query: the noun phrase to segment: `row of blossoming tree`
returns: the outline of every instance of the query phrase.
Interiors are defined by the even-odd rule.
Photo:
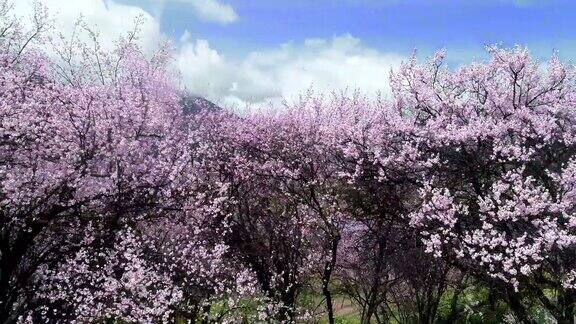
[[[537,320],[536,308],[549,319],[573,323],[576,282],[576,77],[573,68],[553,58],[544,64],[533,60],[525,49],[489,49],[491,59],[452,70],[443,67],[443,53],[422,64],[410,59],[391,75],[391,97],[371,99],[358,94],[325,96],[308,94],[296,103],[275,109],[240,115],[217,109],[187,110],[170,65],[169,49],[147,57],[135,44],[136,30],[118,41],[115,51],[103,51],[96,42],[85,45],[80,39],[62,40],[50,56],[26,47],[44,28],[44,16],[35,16],[35,29],[25,32],[9,14],[8,6],[1,7],[0,46],[0,323],[30,323],[117,320],[128,322],[279,322],[314,321],[323,316],[334,324],[338,296],[353,300],[362,323],[424,323],[478,320],[501,321],[507,316],[523,323]]]

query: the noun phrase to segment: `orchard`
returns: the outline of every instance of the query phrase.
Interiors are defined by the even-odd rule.
[[[178,88],[178,76],[172,71],[169,47],[147,55],[128,34],[109,52],[74,39],[67,42],[76,52],[47,55],[28,44],[44,28],[39,15],[34,34],[4,20],[0,34],[0,311],[1,323],[161,323],[251,323],[338,322],[339,304],[350,301],[360,323],[543,322],[572,323],[576,309],[576,69],[553,56],[547,63],[534,60],[527,49],[488,47],[489,59],[454,69],[446,67],[443,51],[424,63],[413,58],[391,73],[391,95],[374,98],[361,93],[325,95],[307,93],[298,101],[268,110],[237,113],[193,99]]]

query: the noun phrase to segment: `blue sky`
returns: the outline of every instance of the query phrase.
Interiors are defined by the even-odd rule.
[[[173,64],[179,74],[179,85],[191,93],[205,97],[223,105],[235,106],[258,105],[294,98],[310,89],[320,92],[359,89],[369,95],[389,93],[389,75],[417,49],[420,60],[432,56],[435,50],[447,49],[447,67],[456,68],[475,59],[486,59],[485,45],[496,44],[506,47],[517,45],[527,46],[535,58],[545,61],[555,50],[563,60],[571,60],[576,57],[576,0],[299,0],[43,0],[54,14],[57,30],[66,34],[70,32],[79,15],[102,35],[102,41],[111,46],[114,39],[133,28],[133,18],[139,15],[145,18],[141,30],[141,40],[144,47],[153,50],[159,44],[170,39],[174,47]],[[30,13],[32,6],[23,5],[33,0],[16,0],[20,13]]]
[[[270,0],[232,0],[224,1],[238,14],[238,20],[225,25],[216,24],[198,19],[186,1],[165,1],[160,14],[158,8],[161,3],[157,0],[126,0],[125,3],[140,6],[160,19],[162,31],[177,39],[186,29],[196,37],[210,40],[212,46],[233,56],[289,42],[298,42],[308,38],[328,38],[336,35],[349,34],[360,39],[366,45],[379,50],[408,54],[415,48],[425,54],[444,47],[452,57],[465,61],[483,54],[483,45],[498,43],[508,46],[519,44],[529,46],[535,56],[547,57],[556,49],[562,57],[569,58],[576,53],[574,34],[576,27],[576,1],[481,0],[371,0],[292,0],[288,1]]]

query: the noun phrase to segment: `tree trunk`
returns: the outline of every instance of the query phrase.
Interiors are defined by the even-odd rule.
[[[202,316],[201,323],[204,324],[208,324],[210,321],[210,316],[211,306],[209,303],[208,305],[204,305],[202,308],[201,315]]]
[[[446,322],[449,323],[454,323],[458,317],[459,312],[458,309],[458,300],[460,295],[464,289],[466,285],[466,276],[467,275],[463,274],[456,288],[452,297],[450,310],[450,314]]]
[[[531,324],[536,322],[531,318],[526,307],[522,303],[521,299],[516,292],[507,291],[507,298],[508,304],[510,308],[514,313],[519,321],[522,323]]]
[[[562,302],[561,315],[557,320],[558,324],[574,324],[574,305],[576,297],[574,293],[570,291],[564,291],[563,298]]]
[[[322,291],[325,298],[329,324],[334,324],[334,313],[332,295],[329,286],[330,281],[332,273],[336,263],[337,255],[337,250],[340,238],[337,236],[332,239],[330,258],[325,264],[324,270],[322,278]]]
[[[386,244],[385,239],[380,239],[378,242],[378,252],[372,280],[370,289],[369,294],[366,299],[367,303],[367,311],[362,313],[361,323],[365,324],[369,324],[373,315],[375,314],[378,304],[380,300],[380,296],[379,291],[381,287],[381,275],[383,264],[384,252],[386,247],[385,244]]]

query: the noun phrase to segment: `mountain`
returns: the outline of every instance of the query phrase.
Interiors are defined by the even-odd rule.
[[[214,112],[222,110],[222,108],[210,101],[202,97],[185,94],[181,98],[180,103],[182,107],[184,114],[187,115],[195,114],[203,110]]]

